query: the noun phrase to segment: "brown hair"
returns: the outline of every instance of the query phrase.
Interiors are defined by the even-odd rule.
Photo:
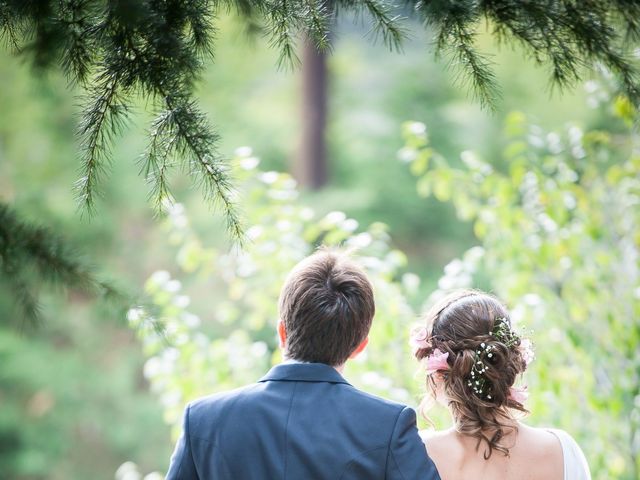
[[[436,349],[449,354],[447,360],[450,369],[440,371],[447,400],[453,415],[456,429],[460,433],[478,439],[477,448],[486,443],[484,458],[488,460],[494,449],[509,456],[509,449],[499,442],[507,433],[517,429],[514,423],[514,410],[528,413],[524,406],[509,396],[509,392],[519,374],[523,373],[526,368],[526,363],[520,348],[521,338],[511,330],[511,322],[507,308],[496,297],[480,291],[464,290],[449,295],[432,307],[426,315],[427,337],[428,348],[419,348],[414,355],[420,360],[432,354]],[[477,393],[472,387],[474,364],[479,360],[478,353],[487,348],[491,351],[491,356],[482,358],[488,368],[482,372],[483,393]],[[509,342],[503,336],[495,333],[504,321],[508,328]],[[436,385],[430,375],[426,382],[433,392]]]
[[[372,286],[363,270],[345,255],[334,250],[322,249],[299,263],[289,275],[281,291],[279,303],[279,312],[287,333],[286,350],[289,357],[301,361],[323,363],[334,366],[342,365],[369,333],[375,311],[373,292]]]

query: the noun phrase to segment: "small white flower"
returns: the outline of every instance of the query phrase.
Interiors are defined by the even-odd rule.
[[[169,292],[174,293],[178,292],[181,288],[181,282],[177,280],[169,280],[164,286],[165,290]]]
[[[176,307],[183,309],[190,305],[190,299],[188,296],[184,295],[180,295],[176,297],[175,296],[174,302],[173,302]]]
[[[148,474],[142,479],[145,480],[163,480],[165,477],[161,474],[157,472],[153,472]]]
[[[408,129],[410,133],[411,133],[415,135],[422,135],[426,133],[427,129],[426,125],[424,123],[420,122],[411,122]]]
[[[234,153],[236,157],[249,157],[252,155],[253,151],[251,147],[247,146],[241,146],[236,149]]]
[[[358,227],[358,222],[354,219],[346,219],[342,224],[342,228],[347,231],[351,232],[355,231]]]
[[[135,323],[140,320],[143,316],[144,315],[144,311],[142,308],[138,307],[134,307],[134,308],[129,309],[127,313],[127,320],[131,323]]]
[[[264,173],[260,175],[260,180],[265,183],[268,184],[272,184],[277,181],[279,176],[278,172],[273,171],[269,171]]]
[[[344,212],[338,211],[334,211],[329,213],[325,216],[325,220],[330,223],[333,224],[338,224],[342,222],[346,219],[346,215]]]
[[[240,166],[245,170],[253,170],[259,165],[260,161],[257,157],[246,157],[248,158],[243,158],[240,162]]]
[[[151,275],[151,281],[154,283],[158,285],[162,285],[165,283],[170,280],[170,273],[164,270],[160,270],[155,272]]]

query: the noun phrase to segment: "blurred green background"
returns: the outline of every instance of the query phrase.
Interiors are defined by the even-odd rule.
[[[144,103],[114,145],[114,162],[94,219],[78,213],[72,190],[79,164],[76,136],[78,94],[59,74],[33,72],[20,58],[0,53],[0,190],[2,197],[33,222],[52,226],[78,247],[78,252],[133,295],[143,295],[153,307],[129,311],[129,321],[75,292],[43,291],[43,324],[24,328],[5,292],[0,290],[0,444],[0,477],[10,479],[67,479],[112,478],[121,464],[133,460],[140,472],[166,471],[184,403],[199,395],[257,380],[278,357],[273,329],[278,288],[288,269],[318,243],[348,244],[362,248],[364,262],[376,281],[379,309],[368,354],[347,370],[347,376],[364,388],[417,406],[424,386],[407,346],[408,330],[434,290],[471,285],[495,291],[509,303],[539,346],[530,377],[532,424],[550,424],[569,430],[584,448],[596,478],[636,479],[640,470],[639,315],[638,149],[630,107],[613,93],[604,74],[568,92],[549,92],[546,72],[530,65],[518,50],[500,49],[484,36],[480,47],[492,53],[503,95],[495,112],[481,110],[443,61],[435,62],[424,30],[415,27],[401,55],[372,44],[358,25],[344,21],[336,28],[333,53],[329,59],[329,185],[318,191],[298,191],[288,175],[263,172],[287,172],[300,145],[300,72],[276,71],[276,55],[260,39],[248,40],[232,17],[220,22],[215,61],[199,85],[198,99],[221,135],[220,151],[235,164],[241,204],[252,240],[244,253],[230,248],[221,217],[207,209],[185,175],[173,178],[177,205],[163,218],[155,218],[136,160],[146,147]],[[168,343],[149,324],[154,317],[167,324]],[[535,206],[527,196],[527,180],[538,185]],[[447,426],[441,411],[433,416],[439,426]],[[545,230],[548,216],[556,229]]]

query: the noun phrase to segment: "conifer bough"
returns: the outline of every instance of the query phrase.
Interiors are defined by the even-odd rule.
[[[483,105],[492,106],[498,92],[490,60],[476,49],[477,28],[485,24],[502,43],[521,45],[534,63],[549,67],[551,83],[563,87],[572,85],[591,68],[600,64],[614,73],[622,90],[636,106],[640,101],[640,81],[630,51],[640,37],[640,1],[465,0],[408,0],[397,6],[386,0],[155,0],[0,0],[0,34],[8,48],[25,56],[39,69],[61,65],[69,80],[83,86],[87,92],[80,132],[83,141],[82,174],[76,185],[79,200],[89,212],[93,212],[101,181],[108,171],[111,143],[127,118],[129,107],[138,94],[152,100],[155,117],[149,129],[149,145],[141,161],[141,171],[151,184],[151,197],[158,208],[170,197],[169,174],[176,165],[185,168],[200,185],[206,199],[222,206],[232,238],[241,239],[242,229],[233,200],[232,186],[225,165],[216,148],[217,136],[193,97],[193,88],[206,62],[212,60],[216,15],[223,11],[233,10],[253,28],[262,32],[280,53],[280,64],[295,64],[295,42],[303,32],[321,49],[328,48],[329,29],[335,17],[349,11],[369,16],[375,34],[390,48],[400,48],[405,33],[404,22],[413,15],[433,34],[436,55],[446,55]]]
[[[119,307],[124,307],[131,299],[111,283],[99,279],[86,261],[80,257],[68,241],[59,237],[49,229],[25,221],[12,209],[0,202],[0,286],[5,287],[19,309],[20,316],[32,325],[36,324],[40,318],[40,308],[38,300],[38,291],[41,283],[62,284],[90,295],[102,297]],[[7,315],[3,315],[0,322],[11,323]]]

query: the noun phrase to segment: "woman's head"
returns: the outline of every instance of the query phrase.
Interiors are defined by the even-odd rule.
[[[514,393],[513,387],[518,375],[525,371],[529,357],[523,348],[522,340],[512,329],[508,310],[497,298],[483,292],[466,290],[454,293],[446,297],[429,310],[425,319],[426,325],[416,349],[415,354],[418,359],[446,358],[446,364],[440,363],[437,371],[429,372],[427,383],[434,393],[437,389],[444,397],[453,415],[457,430],[461,433],[478,438],[478,444],[486,442],[485,458],[489,458],[494,448],[508,455],[508,450],[499,441],[513,426],[512,410],[527,412],[521,401]]]

